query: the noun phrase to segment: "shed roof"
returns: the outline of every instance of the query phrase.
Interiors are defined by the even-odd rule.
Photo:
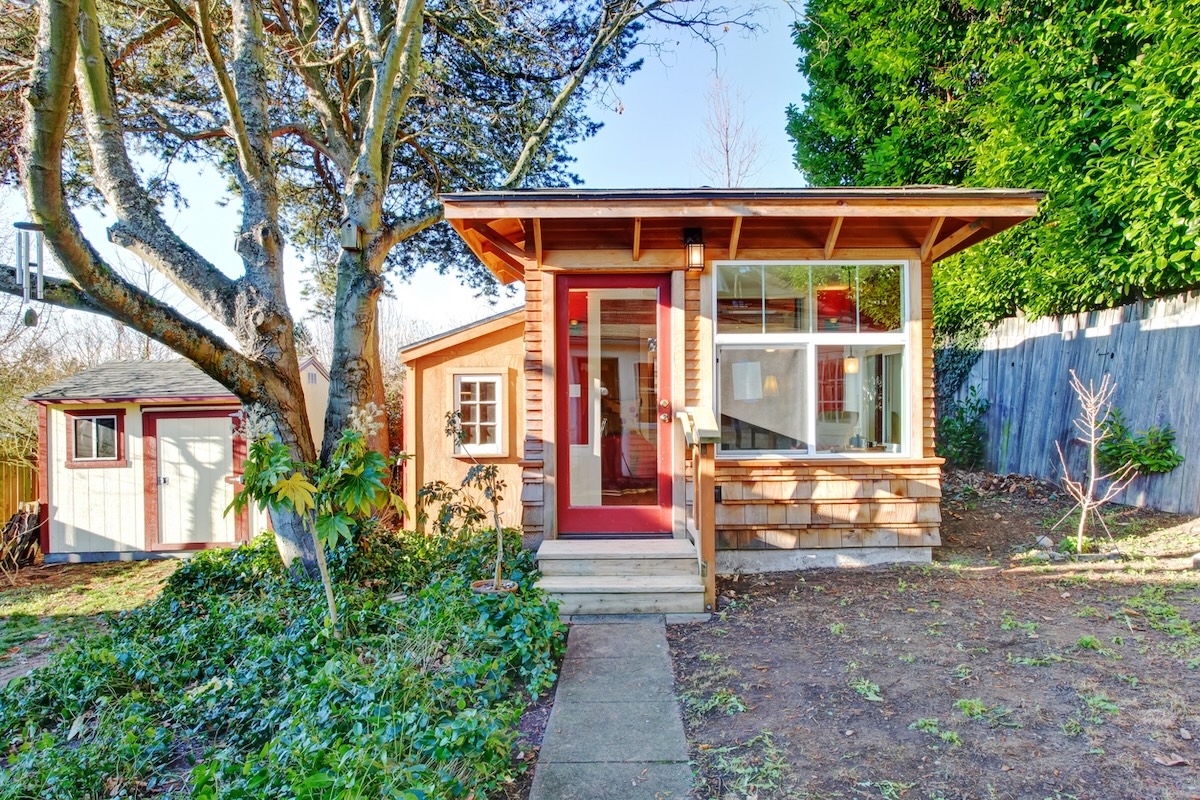
[[[114,361],[90,368],[45,387],[29,395],[27,399],[35,402],[76,401],[84,400],[114,402],[196,399],[237,399],[230,391],[203,372],[189,360],[183,359],[148,361]]]
[[[446,349],[459,343],[511,325],[524,323],[524,307],[517,307],[473,322],[450,329],[418,341],[411,343],[400,350],[402,361],[409,362],[417,358]]]
[[[683,268],[683,230],[700,228],[710,260],[791,258],[835,260],[902,259],[939,260],[1034,216],[1044,193],[1036,190],[916,186],[910,187],[749,189],[542,189],[451,193],[442,196],[446,217],[482,261],[505,283],[522,279],[527,268],[548,263],[559,269],[602,265],[616,250],[631,254],[633,262],[650,270]],[[572,251],[571,263],[551,263],[554,251]],[[594,265],[578,254],[595,250]]]

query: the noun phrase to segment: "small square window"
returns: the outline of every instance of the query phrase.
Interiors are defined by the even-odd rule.
[[[309,371],[306,373],[307,379],[307,383],[311,385],[317,384],[317,373],[314,371]]]
[[[69,413],[67,418],[70,441],[70,456],[67,464],[102,466],[116,464],[122,457],[123,413],[87,414]]]
[[[504,438],[503,421],[505,417],[502,405],[503,391],[502,376],[498,374],[480,374],[476,375],[455,375],[454,383],[455,410],[458,416],[463,438],[454,448],[455,455],[474,456],[504,456],[503,447]]]

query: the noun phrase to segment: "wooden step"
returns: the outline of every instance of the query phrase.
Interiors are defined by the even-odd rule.
[[[646,575],[675,576],[696,575],[698,570],[695,546],[686,540],[609,540],[575,541],[547,540],[539,549],[537,557],[542,574],[550,576],[583,575]]]
[[[582,575],[578,576],[545,576],[538,581],[538,586],[559,600],[559,614],[688,613],[701,613],[704,608],[704,587],[698,576]]]

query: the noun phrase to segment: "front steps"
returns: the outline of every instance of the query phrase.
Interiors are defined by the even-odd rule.
[[[683,613],[702,613],[704,609],[704,587],[699,571],[695,546],[690,541],[674,539],[610,540],[545,540],[539,548],[537,557],[543,576],[537,585],[558,599],[560,615],[594,614]]]

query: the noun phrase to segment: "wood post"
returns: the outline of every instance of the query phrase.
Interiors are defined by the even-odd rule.
[[[715,586],[715,465],[714,443],[702,442],[694,445],[695,512],[701,559],[705,569],[703,573],[705,605],[706,610],[712,611],[716,609]]]

